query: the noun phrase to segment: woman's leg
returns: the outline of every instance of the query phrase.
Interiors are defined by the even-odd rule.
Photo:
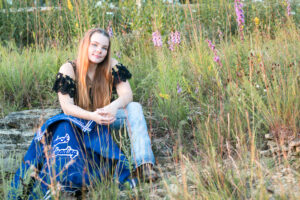
[[[19,194],[20,195],[28,195],[31,191],[34,183],[34,179],[30,176],[34,169],[40,169],[42,166],[44,160],[43,153],[43,145],[38,141],[34,139],[33,140],[26,153],[21,164],[20,168],[17,170],[11,183],[11,189],[8,194],[7,199],[17,199]]]
[[[131,151],[132,161],[135,167],[136,168],[144,164],[149,164],[154,165],[155,161],[154,155],[151,147],[151,143],[150,138],[148,134],[147,127],[143,112],[142,107],[138,102],[132,102],[127,105],[126,109],[119,109],[116,116],[116,120],[112,125],[111,123],[111,128],[115,129],[119,129],[123,127],[126,121],[126,127],[130,137],[131,145]]]

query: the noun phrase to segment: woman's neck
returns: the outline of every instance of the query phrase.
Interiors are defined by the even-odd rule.
[[[96,72],[97,64],[93,63],[90,63],[87,73],[87,74],[91,81],[93,81],[95,72]]]

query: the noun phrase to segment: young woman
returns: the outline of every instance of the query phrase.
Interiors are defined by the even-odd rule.
[[[125,125],[129,134],[131,143],[131,163],[137,175],[147,181],[156,178],[156,174],[152,169],[155,161],[141,105],[132,101],[132,93],[128,79],[132,78],[127,68],[110,56],[111,41],[107,32],[98,28],[88,30],[79,45],[78,55],[76,61],[68,62],[61,66],[53,88],[58,94],[59,101],[64,114],[61,114],[49,119],[36,134],[35,138],[24,158],[24,162],[16,174],[11,187],[17,190],[20,186],[24,186],[24,178],[30,169],[35,169],[31,179],[39,180],[45,199],[53,187],[53,182],[58,183],[61,190],[72,192],[78,191],[85,185],[91,185],[95,180],[100,181],[115,167],[113,171],[115,180],[123,184],[128,179],[130,172],[127,159],[112,139],[109,133],[111,129],[120,129]],[[16,198],[15,192],[10,192],[11,198]],[[112,98],[114,93],[118,94],[117,99]],[[27,191],[32,190],[33,183],[30,189],[22,187]],[[35,194],[31,194],[33,199]]]

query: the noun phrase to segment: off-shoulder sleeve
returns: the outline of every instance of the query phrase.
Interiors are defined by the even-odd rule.
[[[129,71],[123,64],[119,63],[117,65],[112,68],[113,84],[115,86],[122,81],[125,82],[126,82],[126,80],[131,78],[132,75],[131,74]]]
[[[53,87],[53,91],[57,92],[61,92],[63,94],[69,94],[70,97],[73,98],[75,97],[76,91],[76,86],[75,82],[70,76],[66,75],[63,74],[59,72],[56,76],[56,79]]]

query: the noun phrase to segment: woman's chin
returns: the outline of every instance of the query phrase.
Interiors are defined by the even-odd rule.
[[[98,64],[102,62],[104,59],[90,59],[90,62],[94,64]]]

